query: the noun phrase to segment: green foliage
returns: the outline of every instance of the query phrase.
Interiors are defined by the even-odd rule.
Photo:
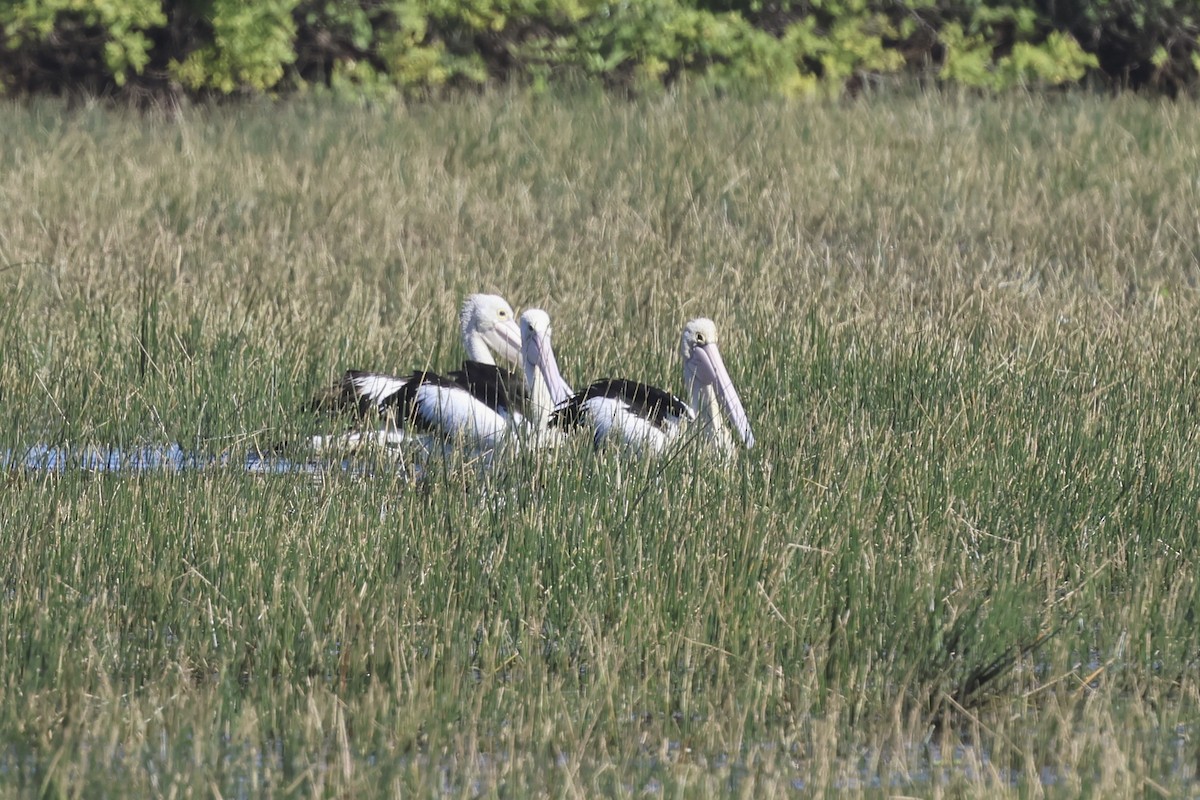
[[[969,86],[989,86],[993,83],[992,66],[992,47],[985,37],[979,34],[966,34],[958,23],[947,23],[940,32],[940,42],[946,50],[940,73],[943,79]]]
[[[430,31],[431,19],[429,13],[423,13],[419,3],[403,3],[396,6],[395,26],[381,35],[378,52],[387,74],[400,88],[438,88],[453,80],[464,80],[473,84],[481,84],[487,81],[487,71],[481,55],[476,52],[456,52],[447,46],[445,38]],[[465,24],[464,34],[471,30],[472,22],[478,26],[476,32],[492,30],[491,24],[502,21],[503,17],[486,15],[475,3],[475,7],[465,5],[457,19],[452,16],[441,21],[448,26],[442,30],[453,31],[456,26]],[[452,42],[462,37],[450,36]]]
[[[208,0],[199,6],[200,13],[212,27],[212,41],[193,51],[183,61],[171,60],[170,67],[172,74],[186,86],[194,90],[215,89],[226,94],[245,89],[261,91],[275,87],[284,76],[285,66],[296,60],[293,45],[296,29],[292,14],[299,0],[256,0],[252,3],[241,0]]]
[[[186,4],[159,0],[21,0],[0,8],[0,82],[21,91],[59,90],[74,85],[123,88],[132,80],[144,90],[202,93],[285,92],[319,86],[358,95],[420,94],[506,81],[544,87],[560,76],[578,75],[641,93],[681,80],[727,92],[833,96],[905,71],[935,74],[941,82],[989,90],[1071,84],[1091,75],[1173,91],[1196,84],[1200,62],[1200,9],[1174,0],[1036,3],[1031,0],[809,0],[775,3],[690,0],[469,0],[197,0]]]
[[[998,90],[1018,86],[1057,85],[1080,80],[1088,69],[1099,65],[1096,56],[1084,51],[1071,35],[1055,30],[1042,34],[1045,22],[1034,8],[1005,6],[991,7],[981,6],[975,10],[965,29],[958,22],[947,22],[938,35],[946,53],[939,74],[942,79],[972,87]],[[1002,37],[1008,40],[1009,54],[996,57],[997,43]]]
[[[897,38],[898,30],[885,15],[856,8],[841,16],[826,30],[822,30],[813,16],[804,18],[789,26],[783,38],[793,45],[797,59],[803,62],[817,62],[825,92],[834,95],[840,93],[846,82],[855,75],[863,72],[882,73],[895,72],[905,65],[904,58],[899,51],[885,45],[884,40]]]
[[[3,44],[6,49],[19,50],[28,44],[42,44],[52,41],[68,21],[87,28],[97,28],[103,32],[103,64],[117,86],[124,85],[131,73],[140,75],[150,61],[151,40],[145,35],[148,30],[166,25],[167,20],[159,0],[18,0],[0,5],[0,28],[3,32]]]
[[[1079,80],[1089,67],[1097,66],[1097,57],[1083,51],[1075,40],[1058,32],[1052,32],[1040,46],[1021,41],[1015,43],[1010,54],[997,59],[993,58],[993,47],[986,38],[978,34],[965,34],[957,24],[949,24],[942,31],[941,41],[946,50],[946,56],[940,72],[941,79],[976,88],[1003,89],[1015,86],[1057,85]]]
[[[1059,9],[1064,26],[1070,25],[1088,50],[1097,54],[1105,71],[1121,81],[1149,85],[1169,91],[1195,87],[1200,74],[1200,5],[1191,0],[1077,0]]]
[[[691,75],[699,82],[722,90],[743,91],[751,88],[787,96],[801,96],[822,92],[836,95],[842,91],[847,80],[863,71],[892,72],[903,66],[904,57],[884,45],[884,37],[895,36],[895,28],[884,15],[856,9],[831,25],[823,27],[816,16],[800,17],[778,36],[753,24],[748,18],[736,13],[701,10],[672,0],[660,0],[654,3],[624,4],[606,14],[592,18],[572,40],[566,49],[589,74],[605,76],[628,74],[634,87],[646,87],[661,81]]]
[[[685,72],[692,72],[718,87],[753,84],[786,89],[797,68],[782,42],[754,28],[743,18],[735,14],[715,14],[690,8],[672,0],[658,0],[654,2],[622,5],[592,18],[575,33],[563,51],[568,61],[597,76],[627,76],[635,87],[645,88]]]
[[[1077,81],[1082,78],[1088,68],[1098,66],[1098,61],[1094,55],[1084,52],[1076,41],[1068,35],[1056,31],[1049,33],[1042,44],[1036,45],[1025,42],[1016,43],[1011,54],[1000,59],[997,63],[997,73],[1001,77],[1003,86],[1037,84],[1057,85]]]

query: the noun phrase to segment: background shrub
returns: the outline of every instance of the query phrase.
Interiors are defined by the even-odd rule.
[[[88,92],[152,97],[298,91],[321,87],[360,95],[429,93],[451,88],[515,82],[541,87],[567,76],[583,76],[611,87],[643,92],[684,79],[720,90],[763,92],[787,96],[834,95],[904,74],[983,90],[1054,86],[1089,81],[1117,86],[1147,87],[1172,94],[1194,87],[1200,68],[1200,12],[1192,0],[1069,0],[1054,4],[992,0],[835,0],[708,2],[701,0],[473,0],[465,3],[433,0],[12,0],[0,8],[0,86],[9,94]]]

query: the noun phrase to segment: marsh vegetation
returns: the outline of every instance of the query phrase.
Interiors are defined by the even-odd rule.
[[[682,95],[638,102],[493,94],[441,104],[367,108],[329,103],[190,110],[170,120],[48,103],[6,107],[0,130],[0,448],[172,445],[210,459],[201,469],[124,471],[5,469],[0,499],[3,602],[0,614],[0,781],[6,794],[278,794],[446,796],[784,795],[823,786],[864,794],[1195,793],[1198,764],[1200,486],[1196,442],[1200,120],[1193,105],[1067,95],[983,100],[918,95],[809,106]],[[455,309],[468,291],[490,291],[552,313],[559,366],[576,383],[618,373],[681,391],[676,341],[683,320],[705,314],[721,325],[722,350],[758,439],[732,468],[687,454],[648,463],[592,454],[587,436],[552,457],[517,458],[488,474],[439,463],[414,483],[387,452],[357,454],[359,468],[259,474],[241,468],[251,451],[305,460],[304,441],[345,424],[304,412],[310,394],[352,366],[401,371],[458,360]]]

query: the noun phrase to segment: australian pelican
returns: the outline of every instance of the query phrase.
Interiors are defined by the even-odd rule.
[[[460,332],[469,363],[495,367],[497,355],[503,362],[516,366],[521,363],[521,332],[511,307],[501,296],[485,294],[472,294],[466,298],[460,312]],[[356,410],[361,416],[375,410],[388,415],[396,406],[402,390],[412,376],[400,376],[372,371],[348,370],[339,382],[314,398],[313,406],[317,410],[340,411]]]
[[[685,429],[693,425],[699,426],[699,435],[722,455],[733,455],[735,444],[723,414],[747,448],[753,447],[754,437],[742,404],[725,367],[717,345],[717,328],[710,318],[697,318],[688,322],[683,329],[680,348],[685,386],[691,397],[691,405],[661,389],[625,379],[604,379],[593,383],[555,411],[551,424],[565,429],[584,424],[592,427],[597,448],[613,438],[636,452],[659,454],[679,438]]]
[[[561,375],[551,343],[552,333],[549,315],[541,309],[528,309],[521,315],[520,322],[522,362],[524,368],[528,401],[526,409],[526,416],[533,430],[540,433],[548,430],[553,410],[568,401],[575,392]]]
[[[416,370],[409,375],[395,379],[395,385],[381,404],[405,430],[415,432],[426,447],[432,438],[482,451],[492,450],[503,441],[514,439],[519,443],[542,445],[550,442],[549,421],[554,408],[571,398],[572,390],[560,374],[552,348],[549,316],[543,310],[531,309],[522,314],[518,330],[521,338],[520,361],[525,373],[523,377],[496,365],[468,359],[460,369],[445,375],[426,370]]]

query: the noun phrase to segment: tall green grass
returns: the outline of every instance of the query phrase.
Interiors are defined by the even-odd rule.
[[[0,130],[0,405],[0,452],[38,444],[120,446],[173,442],[217,460],[201,470],[125,474],[7,469],[0,478],[4,597],[0,622],[0,784],[8,794],[308,794],[773,796],[832,786],[854,794],[1191,793],[1197,784],[1199,480],[1196,466],[1198,121],[1191,106],[1073,96],[990,101],[917,95],[815,107],[674,96],[641,103],[492,95],[445,104],[366,108],[302,103],[184,111],[172,120],[53,105],[8,106]],[[309,395],[348,368],[446,367],[459,357],[454,315],[463,294],[484,289],[551,312],[560,364],[576,385],[611,374],[682,390],[676,348],[683,321],[711,315],[760,444],[729,469],[686,450],[655,464],[593,454],[586,435],[557,453],[515,457],[490,471],[436,462],[418,482],[375,453],[317,473],[249,474],[241,467],[252,450],[303,460],[305,437],[345,425],[303,412]]]

